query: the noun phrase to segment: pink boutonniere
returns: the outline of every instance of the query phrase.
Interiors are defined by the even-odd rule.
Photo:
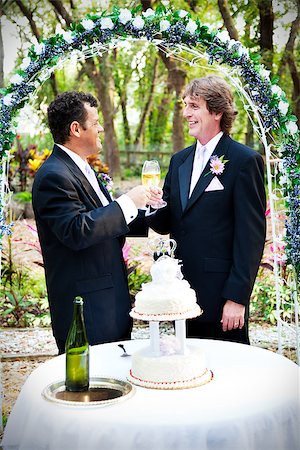
[[[221,175],[224,171],[225,167],[225,164],[230,160],[224,160],[224,156],[223,154],[220,158],[215,155],[212,155],[210,159],[210,172],[209,172],[205,175],[207,175],[210,173],[217,176]]]

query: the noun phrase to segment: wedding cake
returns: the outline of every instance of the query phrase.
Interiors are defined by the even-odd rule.
[[[183,278],[178,260],[164,255],[156,261],[151,268],[152,281],[142,285],[142,289],[136,296],[135,306],[130,314],[135,318],[149,321],[150,327],[150,346],[135,352],[132,356],[132,366],[128,379],[133,383],[144,387],[160,389],[179,389],[199,386],[211,380],[212,376],[211,371],[206,368],[205,356],[201,348],[195,345],[186,345],[185,332],[185,319],[199,316],[202,312],[196,301],[195,292]],[[174,320],[176,336],[159,336],[159,321]]]
[[[152,266],[150,270],[152,282],[142,284],[142,290],[135,296],[135,307],[130,313],[133,318],[144,320],[172,320],[196,317],[201,314],[201,310],[196,301],[196,294],[187,281],[183,279],[180,266],[178,260],[167,256],[161,256]]]

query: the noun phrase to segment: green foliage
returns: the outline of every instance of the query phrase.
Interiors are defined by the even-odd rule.
[[[8,416],[9,415],[3,414],[2,417],[3,428],[5,428],[6,424],[7,424]]]
[[[50,317],[47,298],[45,292],[43,292],[44,297],[40,297],[40,295],[34,295],[38,292],[44,291],[41,287],[36,284],[36,280],[28,275],[28,272],[20,272],[19,270],[18,275],[19,279],[17,283],[14,279],[12,284],[1,288],[0,291],[1,295],[0,306],[0,320],[2,326],[27,327],[32,326],[49,326],[50,322]]]
[[[250,308],[250,315],[253,320],[268,322],[272,324],[277,324],[276,313],[276,290],[274,278],[274,274],[271,272],[267,275],[264,270],[260,270],[259,275],[255,283],[251,297]],[[281,304],[280,315],[283,320],[293,320],[293,311],[291,303],[291,294],[292,296],[291,288],[287,285],[284,284],[279,287],[280,292]]]
[[[44,275],[38,275],[14,260],[11,242],[11,238],[8,238],[7,250],[3,252],[2,265],[2,284],[0,288],[0,325],[7,326],[25,327],[32,326],[48,326],[50,323],[50,319]]]
[[[130,295],[132,299],[133,302],[135,297],[135,296],[141,289],[142,284],[145,283],[149,282],[151,279],[151,275],[144,272],[143,271],[139,263],[135,261],[131,261],[129,268],[133,268],[133,270],[129,273],[128,278],[128,283]]]
[[[139,177],[140,179],[141,173],[141,166],[133,166],[125,168],[122,171],[122,177],[123,179],[127,179]],[[140,181],[139,179],[138,181]]]
[[[31,202],[32,198],[32,196],[31,192],[25,191],[22,192],[14,193],[13,198],[23,203],[26,203]]]
[[[123,256],[127,267],[128,281],[129,291],[133,304],[135,299],[135,296],[141,289],[142,284],[147,282],[151,280],[151,275],[145,272],[143,267],[141,263],[141,250],[140,246],[133,246],[126,242],[123,248]]]

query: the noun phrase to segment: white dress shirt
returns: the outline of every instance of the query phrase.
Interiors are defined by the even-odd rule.
[[[208,161],[215,149],[219,141],[223,134],[221,130],[217,135],[212,138],[207,144],[203,145],[197,140],[192,173],[190,185],[189,197],[191,197],[193,191],[198,181],[200,176]]]
[[[79,168],[84,175],[87,179],[95,191],[104,207],[110,203],[101,190],[95,173],[87,161],[82,159],[79,155],[66,147],[60,144],[55,144],[58,146],[64,151],[66,152]],[[115,200],[119,205],[124,215],[125,220],[128,225],[132,221],[138,216],[138,211],[133,201],[126,194],[122,194],[119,198]]]

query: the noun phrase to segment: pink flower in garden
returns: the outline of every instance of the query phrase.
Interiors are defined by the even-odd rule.
[[[226,162],[228,162],[228,160],[224,160],[224,155],[223,155],[219,158],[215,155],[210,158],[210,172],[215,175],[220,175],[223,173],[225,166]]]
[[[123,257],[126,264],[127,265],[129,261],[129,255],[131,247],[131,246],[126,240],[125,243],[122,249]]]
[[[287,257],[285,251],[286,243],[284,242],[279,242],[276,244],[271,244],[270,246],[270,250],[272,253],[269,259],[272,262],[274,262],[275,258],[275,253],[276,255],[277,263],[280,265],[284,266],[285,265],[287,261]]]
[[[31,247],[31,249],[27,249],[24,251],[35,250],[41,255],[42,255],[41,247],[40,244],[37,231],[35,227],[27,223],[26,218],[25,220],[24,218],[23,223],[31,233],[35,239],[34,240],[33,242],[29,240],[24,240],[20,238],[13,239],[13,242],[19,244],[27,245],[27,246]],[[33,261],[40,266],[43,266],[43,262],[39,261]]]

